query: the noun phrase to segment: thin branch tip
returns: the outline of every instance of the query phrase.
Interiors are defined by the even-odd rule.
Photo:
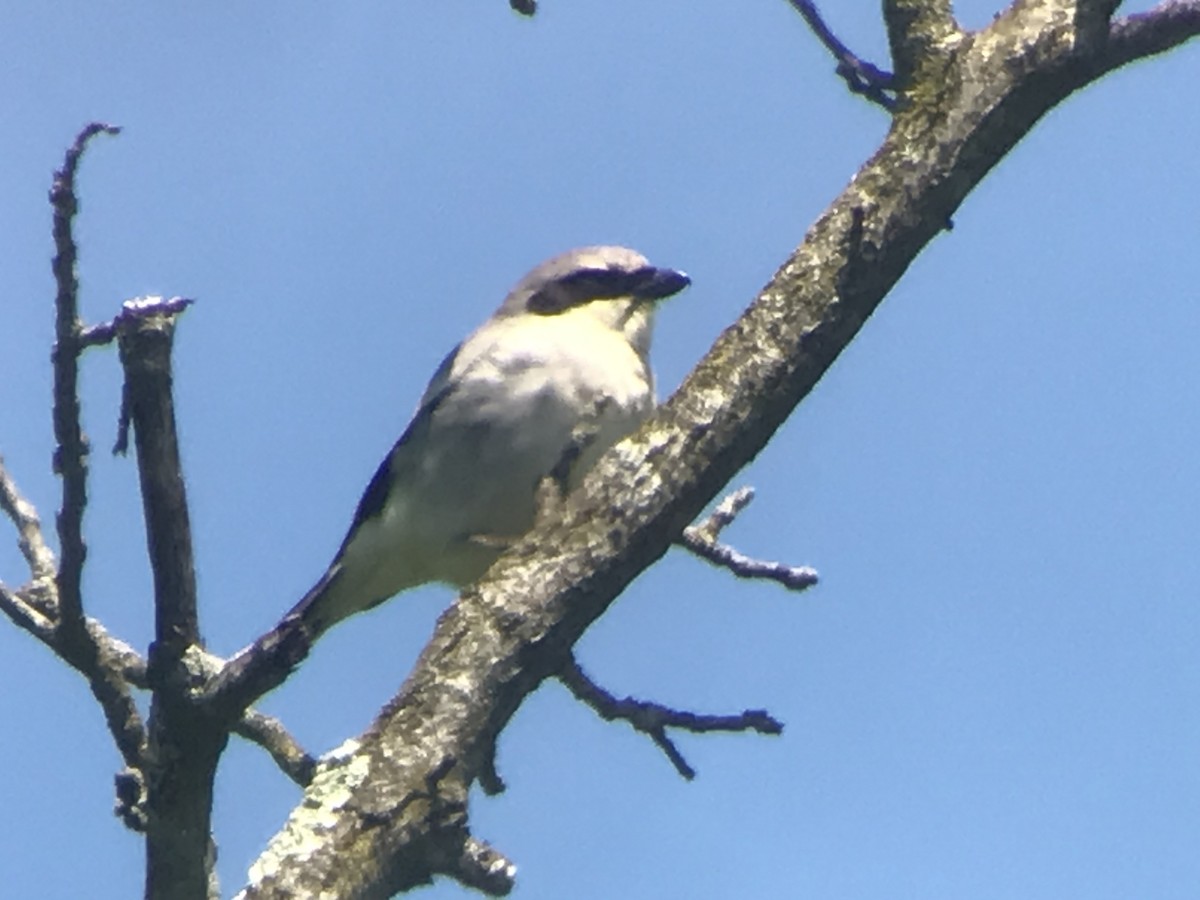
[[[810,29],[834,58],[836,62],[835,73],[844,81],[851,92],[860,96],[890,112],[896,109],[896,79],[894,75],[858,57],[837,37],[825,22],[812,0],[789,0],[790,5],[801,15]]]
[[[628,697],[619,699],[592,680],[572,656],[556,676],[576,698],[591,708],[605,721],[625,721],[636,730],[646,734],[663,752],[681,777],[690,781],[697,775],[666,731],[670,728],[696,733],[753,731],[765,735],[782,734],[783,724],[762,710],[748,710],[736,715],[720,715],[698,714]]]
[[[775,581],[790,590],[801,591],[818,584],[818,573],[809,567],[755,559],[718,540],[719,536],[754,499],[755,493],[753,487],[745,486],[732,492],[722,499],[706,519],[695,525],[686,528],[676,543],[695,555],[716,566],[727,569],[739,578]]]
[[[517,867],[513,862],[485,842],[468,835],[463,842],[461,853],[456,857],[453,869],[449,874],[465,886],[477,889],[490,896],[507,896],[515,886]]]

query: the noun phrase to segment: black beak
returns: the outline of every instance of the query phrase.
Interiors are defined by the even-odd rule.
[[[650,300],[660,300],[673,295],[681,291],[692,283],[690,277],[684,272],[667,268],[647,267],[637,271],[637,284],[634,294],[640,298]]]

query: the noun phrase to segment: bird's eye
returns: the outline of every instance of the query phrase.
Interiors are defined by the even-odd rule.
[[[557,283],[552,283],[533,293],[526,302],[526,308],[528,312],[543,315],[553,315],[561,312],[574,305],[568,292],[561,290]]]

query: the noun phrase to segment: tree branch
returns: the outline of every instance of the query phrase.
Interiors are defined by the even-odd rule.
[[[1084,52],[1095,52],[1108,38],[1110,31],[1110,19],[1122,0],[1072,0],[1074,7],[1074,25],[1077,47]]]
[[[1105,73],[1133,61],[1166,52],[1200,34],[1200,3],[1195,0],[1168,0],[1149,11],[1124,17],[1111,25],[1109,39],[1103,49],[1102,57]]]
[[[713,564],[727,569],[740,578],[773,580],[792,590],[803,590],[816,584],[820,578],[813,568],[792,566],[782,563],[754,559],[741,553],[734,548],[718,541],[719,535],[754,498],[754,490],[749,487],[743,487],[725,497],[708,518],[699,524],[686,527],[677,543],[696,555]]]
[[[944,58],[950,49],[966,37],[957,24],[952,13],[950,0],[884,0],[883,9],[896,80],[893,86],[906,93],[918,79],[931,89],[937,89],[935,71],[944,64]],[[920,67],[932,67],[927,71],[918,76]]]
[[[190,302],[180,297],[168,301],[155,297],[127,301],[115,325],[125,379],[123,419],[133,422],[150,560],[154,577],[157,651],[176,661],[187,647],[199,642],[195,573],[188,509],[174,415],[171,357],[175,319]],[[151,666],[157,664],[152,651]]]
[[[113,682],[144,689],[149,686],[146,660],[130,646],[112,635],[95,619],[87,616],[85,624],[90,643],[99,649],[94,653],[78,653],[76,641],[63,643],[55,626],[56,614],[53,581],[53,559],[50,555],[51,572],[42,576],[41,581],[50,585],[49,594],[37,588],[38,577],[25,592],[14,592],[0,582],[0,611],[92,682],[100,682],[105,688],[94,692],[104,705],[105,717],[127,767],[126,775],[131,777],[144,762],[145,730],[128,690],[112,690]],[[304,750],[278,719],[249,708],[233,727],[235,733],[267,751],[285,775],[302,787],[310,783],[316,760]],[[7,513],[10,501],[27,527],[37,522],[36,510],[20,496],[0,461],[0,507]],[[135,824],[129,817],[133,808],[118,796],[118,812],[133,828]],[[222,661],[212,656],[213,662],[206,668],[210,676],[221,668]],[[144,821],[138,819],[137,830],[144,830]],[[108,670],[105,675],[97,670],[101,667]]]
[[[0,610],[15,624],[48,646],[53,646],[56,639],[54,620],[41,611],[35,603],[29,601],[18,593],[11,590],[2,582],[0,582]]]
[[[28,565],[33,583],[50,587],[56,575],[56,565],[53,553],[45,542],[40,520],[35,507],[23,497],[7,469],[4,460],[0,456],[0,508],[10,519],[17,529],[19,548]]]
[[[305,787],[311,782],[317,763],[316,759],[306,752],[278,719],[249,709],[234,726],[234,733],[260,746],[269,753],[279,768],[300,787]]]
[[[78,309],[77,251],[71,227],[78,207],[75,191],[75,177],[79,162],[90,140],[98,134],[118,135],[120,128],[100,123],[91,123],[80,132],[66,154],[62,168],[56,172],[50,193],[53,215],[53,234],[56,251],[52,264],[56,285],[56,341],[52,356],[54,372],[54,396],[53,417],[56,446],[54,461],[55,470],[63,479],[62,507],[57,518],[62,560],[58,574],[59,618],[58,627],[81,631],[84,626],[80,586],[86,550],[82,534],[82,520],[87,501],[86,476],[88,445],[81,428],[78,392],[78,362],[81,326]]]
[[[111,637],[100,624],[89,618],[85,618],[83,639],[66,639],[52,611],[57,610],[57,603],[48,611],[0,584],[0,610],[15,624],[35,637],[85,677],[104,714],[106,722],[119,752],[128,767],[141,767],[145,762],[146,732],[126,679],[130,654],[137,656],[127,644]]]
[[[800,14],[811,29],[837,62],[836,74],[845,81],[849,90],[890,111],[895,108],[895,78],[892,73],[885,71],[855,55],[832,31],[824,21],[812,0],[788,0],[793,8]]]
[[[706,715],[677,710],[653,702],[641,701],[628,697],[620,700],[591,680],[572,657],[557,676],[576,698],[587,705],[606,721],[624,720],[636,730],[648,735],[663,751],[681,776],[691,781],[696,774],[666,733],[669,727],[697,733],[756,731],[761,734],[777,735],[782,733],[783,725],[763,710],[748,710],[736,715]]]

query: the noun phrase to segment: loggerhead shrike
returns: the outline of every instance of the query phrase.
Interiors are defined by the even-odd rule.
[[[615,245],[575,249],[538,265],[513,288],[494,315],[445,358],[424,392],[413,420],[377,470],[360,501],[347,534],[327,571],[286,617],[301,620],[314,636],[347,616],[373,607],[401,591],[434,580],[462,588],[482,575],[507,545],[533,527],[537,484],[561,463],[577,440],[577,427],[587,426],[588,437],[565,480],[572,489],[602,453],[631,432],[647,417],[654,404],[653,380],[648,358],[655,303],[684,289],[691,281],[684,272],[652,266],[640,253]]]

